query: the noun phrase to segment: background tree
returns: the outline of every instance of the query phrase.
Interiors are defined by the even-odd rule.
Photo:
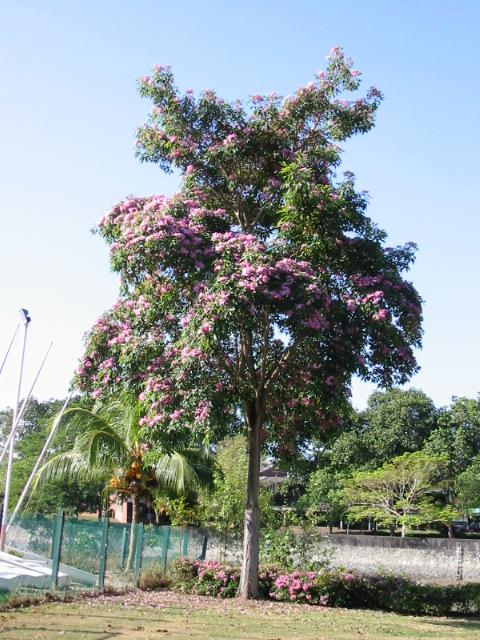
[[[54,418],[65,400],[54,400],[42,401],[32,398],[28,404],[23,418],[20,424],[16,440],[14,468],[10,494],[10,510],[14,508],[48,436]],[[81,511],[98,509],[100,505],[100,486],[87,482],[75,482],[65,479],[61,481],[52,481],[49,486],[30,493],[22,508],[22,513],[47,514],[63,510],[71,514],[77,514]],[[75,438],[74,428],[68,428],[65,421],[59,428],[53,441],[50,453],[65,451],[71,447]],[[0,429],[3,435],[10,431],[12,418],[11,408],[0,412]],[[85,397],[81,402],[88,406],[90,402]],[[4,474],[2,474],[2,485],[4,481]]]
[[[437,425],[437,411],[432,401],[424,392],[414,389],[405,390],[399,389],[391,389],[384,392],[377,391],[370,395],[366,410],[359,413],[356,420],[351,421],[350,427],[335,440],[331,448],[330,458],[333,466],[349,473],[356,468],[375,469],[394,457],[407,453],[420,450]]]
[[[425,450],[434,455],[445,455],[449,457],[453,473],[458,474],[465,470],[480,452],[480,399],[454,398],[451,406],[439,412],[438,427],[431,434],[425,445]]]
[[[338,143],[370,129],[382,95],[374,88],[358,97],[359,74],[339,49],[334,49],[326,71],[288,98],[253,96],[247,104],[226,102],[207,90],[197,98],[190,91],[179,93],[169,68],[158,67],[140,82],[140,93],[153,101],[151,120],[138,132],[138,154],[141,160],[158,163],[165,171],[178,170],[182,176],[181,191],[173,197],[129,198],[113,208],[99,223],[99,231],[111,247],[111,267],[121,275],[121,300],[92,328],[78,375],[78,385],[96,396],[108,396],[127,389],[145,402],[142,437],[150,446],[175,447],[187,436],[211,443],[240,428],[247,434],[249,460],[240,593],[245,597],[258,595],[259,515],[258,497],[261,444],[272,454],[287,457],[318,433],[339,423],[348,401],[350,379],[355,374],[384,386],[405,382],[417,367],[411,348],[420,345],[420,297],[402,275],[413,260],[414,246],[384,247],[386,236],[366,215],[367,197],[355,191],[351,173],[338,182],[335,171],[341,161]]]
[[[334,521],[337,522],[344,516],[346,507],[342,490],[342,479],[339,475],[334,473],[329,469],[318,469],[309,476],[305,494],[299,501],[299,507],[304,510],[307,517],[313,522],[317,524],[320,522],[327,524],[331,534]]]
[[[436,506],[433,494],[446,471],[447,463],[446,458],[429,456],[422,452],[403,454],[373,471],[360,471],[345,481],[343,494],[345,502],[349,505],[348,510],[350,517],[356,521],[372,517],[377,523],[390,527],[393,533],[395,528],[401,527],[401,534],[403,538],[408,528],[435,522],[450,522],[456,515],[450,506],[444,507]]]
[[[212,489],[203,491],[200,495],[199,510],[202,514],[204,523],[214,528],[222,534],[225,550],[230,536],[238,536],[244,519],[246,492],[246,484],[248,473],[248,459],[246,438],[242,435],[223,440],[217,447],[215,458],[215,466]],[[259,494],[261,518],[265,525],[271,524],[274,518],[271,502],[271,495],[262,489]]]
[[[480,508],[480,455],[473,459],[471,465],[456,478],[455,483],[455,502],[458,508],[462,510],[463,514],[469,519],[471,510]]]
[[[460,475],[465,472],[474,460],[480,453],[480,399],[454,398],[451,406],[441,411],[438,420],[438,428],[431,434],[424,447],[427,454],[434,455],[443,455],[448,461],[444,482],[444,498],[445,504],[450,505],[455,509],[462,505],[457,505],[457,481]],[[448,537],[454,537],[453,525],[451,521],[448,525]]]

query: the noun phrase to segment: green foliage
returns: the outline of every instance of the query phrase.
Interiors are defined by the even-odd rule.
[[[10,510],[16,504],[31,472],[44,445],[56,414],[63,404],[63,400],[52,400],[41,402],[35,399],[31,399],[21,422],[15,447],[15,457],[10,496]],[[101,485],[86,481],[52,480],[48,485],[31,492],[21,511],[39,514],[49,514],[64,510],[67,514],[74,515],[86,510],[96,511],[100,503]],[[71,447],[77,433],[74,427],[65,421],[60,426],[52,442],[50,453],[64,452]],[[0,413],[0,428],[4,434],[11,429],[12,411],[8,409]],[[90,401],[82,399],[82,404],[87,407]]]
[[[188,504],[186,496],[181,496],[176,498],[166,498],[166,512],[170,520],[172,526],[186,526],[198,523],[198,516],[195,508],[190,504]]]
[[[79,407],[73,407],[66,412],[65,416],[70,425],[74,425],[76,437],[69,450],[56,454],[47,461],[39,471],[37,485],[43,486],[52,479],[56,480],[63,479],[91,481],[101,483],[107,491],[139,496],[147,493],[150,487],[160,487],[171,490],[179,494],[201,485],[207,475],[208,456],[197,450],[188,449],[168,452],[156,450],[154,455],[149,454],[147,446],[142,443],[139,436],[141,411],[139,403],[124,397],[123,401],[118,401],[90,410]]]
[[[413,389],[406,390],[392,389],[385,392],[375,392],[369,397],[367,409],[359,414],[349,430],[340,436],[333,446],[331,456],[333,465],[350,473],[354,468],[376,468],[394,457],[421,449],[425,441],[436,427],[437,412],[432,400],[421,391]]]
[[[260,558],[262,563],[284,570],[291,570],[295,568],[305,571],[318,571],[329,566],[332,556],[332,549],[323,545],[320,549],[318,543],[319,533],[312,527],[304,526],[293,529],[282,528],[278,529],[269,529],[264,532],[261,538]]]
[[[471,465],[456,478],[455,485],[456,503],[461,508],[464,513],[468,514],[471,509],[476,509],[480,507],[480,455],[474,458]]]
[[[299,508],[304,511],[309,521],[315,524],[325,523],[331,526],[336,521],[340,520],[343,516],[345,512],[345,504],[341,484],[342,480],[340,475],[335,473],[331,468],[319,468],[309,476],[305,493],[299,501]]]
[[[450,522],[456,515],[450,507],[440,507],[435,504],[433,494],[446,471],[447,459],[440,456],[429,456],[422,452],[415,452],[397,457],[376,470],[358,472],[344,482],[343,498],[348,505],[349,516],[356,521],[371,517],[378,523],[394,528],[401,526],[403,536],[408,528],[434,522]]]
[[[213,488],[211,492],[205,492],[200,499],[204,509],[205,521],[212,524],[217,530],[237,529],[241,527],[243,522],[246,496],[246,481],[248,464],[245,439],[241,436],[228,439],[219,444],[216,453],[216,465],[213,476]]]
[[[470,473],[466,473],[470,465],[480,453],[480,399],[454,398],[451,407],[441,410],[438,421],[438,427],[431,435],[425,445],[425,452],[431,455],[442,455],[447,459],[448,463],[443,483],[443,498],[445,505],[449,505],[454,509],[465,509],[470,502],[470,497],[466,496],[474,487],[474,470]],[[471,497],[475,503],[474,496]]]
[[[440,413],[437,429],[432,433],[425,446],[425,451],[432,455],[444,455],[448,457],[450,473],[452,477],[464,471],[470,465],[472,461],[480,452],[480,399],[454,398],[452,405]]]
[[[201,493],[199,499],[199,511],[202,515],[203,522],[211,526],[227,537],[229,532],[238,534],[243,526],[245,509],[248,462],[245,437],[239,435],[232,438],[227,438],[218,445],[216,455],[216,465],[213,475],[213,485],[212,490]],[[266,528],[275,526],[278,520],[272,508],[271,495],[264,490],[260,490],[259,501],[262,523]]]
[[[283,567],[287,570],[293,569],[296,560],[295,547],[296,543],[295,534],[291,531],[287,529],[269,529],[262,534],[261,538],[260,557],[261,563],[270,564],[279,567]]]

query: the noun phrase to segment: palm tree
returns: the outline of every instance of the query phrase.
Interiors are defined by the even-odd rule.
[[[211,476],[211,459],[207,451],[192,447],[183,447],[176,451],[150,451],[141,439],[139,422],[142,415],[140,404],[127,398],[92,410],[74,406],[64,414],[76,428],[78,434],[71,450],[55,455],[42,466],[37,475],[36,486],[55,480],[66,478],[75,480],[105,482],[105,491],[109,494],[113,492],[130,497],[132,505],[132,524],[126,569],[131,569],[134,557],[136,524],[139,520],[140,495],[152,492],[152,487],[182,495],[209,483]]]

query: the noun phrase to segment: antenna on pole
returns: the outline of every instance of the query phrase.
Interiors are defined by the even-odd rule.
[[[4,551],[6,538],[6,527],[8,519],[8,504],[10,496],[10,488],[13,463],[14,445],[14,439],[12,435],[10,443],[7,469],[5,483],[4,500],[2,518],[0,533],[0,550]],[[20,400],[26,345],[28,329],[31,319],[27,310],[23,308],[20,311],[23,321],[24,331],[21,355],[19,375],[17,388],[17,392],[13,415],[12,426],[12,430],[17,421],[18,406]]]

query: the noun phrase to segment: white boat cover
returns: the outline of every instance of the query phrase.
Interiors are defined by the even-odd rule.
[[[48,561],[34,560],[21,557],[0,551],[0,589],[11,591],[15,591],[18,587],[28,587],[44,589],[50,588],[51,571]],[[65,586],[69,578],[67,574],[59,571],[58,578],[58,586]]]

